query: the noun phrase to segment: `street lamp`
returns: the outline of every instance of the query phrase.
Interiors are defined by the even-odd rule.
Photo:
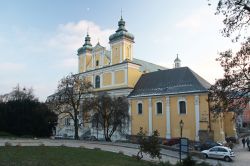
[[[180,138],[181,136],[180,141],[180,153],[179,154],[180,164],[182,160],[180,159],[182,159],[181,155],[182,151],[182,140],[181,142],[182,138],[182,132],[184,124],[184,123],[181,119],[179,123],[180,127]]]
[[[182,139],[182,132],[184,124],[185,123],[181,120],[179,123],[180,127],[180,135]]]

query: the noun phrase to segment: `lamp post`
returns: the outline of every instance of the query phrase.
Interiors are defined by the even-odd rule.
[[[180,127],[180,136],[182,139],[182,132],[184,124],[185,123],[181,120],[179,123]]]
[[[181,155],[182,151],[182,144],[181,140],[182,136],[182,132],[184,124],[184,123],[181,119],[179,123],[180,127],[180,138],[181,136],[180,141],[180,157],[179,155],[180,159],[180,163],[181,163],[181,159],[182,159]]]

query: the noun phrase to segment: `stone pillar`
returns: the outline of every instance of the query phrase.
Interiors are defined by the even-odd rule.
[[[170,99],[168,95],[166,98],[166,138],[170,139],[171,137],[171,128],[170,113]]]
[[[199,110],[200,112],[199,107],[199,96],[197,95],[195,95],[195,124],[196,128],[195,135],[195,140],[198,141],[199,141],[199,137],[200,123],[199,124],[200,118],[200,114]]]

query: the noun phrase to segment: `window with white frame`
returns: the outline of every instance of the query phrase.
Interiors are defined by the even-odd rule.
[[[142,103],[138,103],[137,106],[137,110],[138,114],[142,114]]]
[[[179,108],[178,106],[179,110],[179,114],[186,114],[187,113],[186,106],[186,101],[182,100],[183,101],[179,101],[178,105],[179,103]]]
[[[162,114],[163,113],[162,110],[163,110],[162,107],[162,102],[157,102],[156,105],[156,113],[158,114]]]
[[[95,78],[95,88],[100,88],[100,76],[97,75]]]
[[[65,118],[65,124],[64,122],[65,126],[69,126],[70,124],[70,118]]]

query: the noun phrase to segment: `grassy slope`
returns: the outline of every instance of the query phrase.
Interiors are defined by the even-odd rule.
[[[137,161],[137,160],[127,156],[110,152],[105,152],[98,150],[92,150],[81,148],[59,147],[0,147],[0,166],[7,166],[11,165],[12,166],[138,166],[149,165],[149,163],[144,161]]]

